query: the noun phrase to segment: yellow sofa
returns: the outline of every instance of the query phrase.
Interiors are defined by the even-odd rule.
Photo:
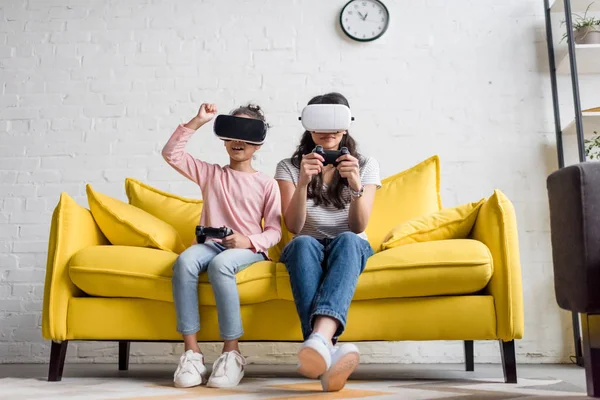
[[[481,206],[472,229],[466,238],[413,243],[378,252],[369,259],[365,272],[361,275],[349,313],[347,329],[341,341],[394,341],[465,340],[466,370],[473,370],[473,340],[499,340],[506,382],[516,382],[515,340],[523,335],[523,312],[521,278],[516,222],[513,205],[498,189]],[[179,341],[181,336],[175,331],[176,319],[171,290],[172,265],[178,254],[155,248],[110,244],[91,212],[63,193],[53,215],[50,236],[43,311],[43,336],[52,341],[48,380],[61,380],[68,340],[118,341],[120,345],[119,369],[128,369],[129,342],[134,341]],[[301,341],[301,331],[285,266],[277,262],[281,249],[292,237],[285,231],[282,242],[270,251],[271,261],[259,262],[237,275],[244,329],[243,341]],[[386,179],[377,194],[371,220],[367,232],[373,248],[379,250],[388,231],[398,223],[441,210],[439,158],[433,157],[416,166]],[[201,201],[189,200],[183,208],[170,206],[176,197],[141,185],[142,195],[128,192],[131,203],[165,220],[190,237],[201,206]],[[199,299],[202,329],[198,334],[198,341],[219,341],[219,335],[214,297],[206,275],[200,277]]]

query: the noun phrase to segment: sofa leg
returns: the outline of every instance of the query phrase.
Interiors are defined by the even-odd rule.
[[[586,379],[586,383],[588,396],[596,398],[600,397],[600,314],[581,314],[582,331],[583,341],[583,358],[585,367]]]
[[[504,377],[506,383],[517,383],[516,357],[514,340],[508,341],[507,342],[500,340],[500,345]]]
[[[68,345],[68,341],[56,342],[53,341],[51,344],[51,350],[49,368],[48,377],[48,381],[54,382],[61,381],[62,377],[65,359]]]
[[[119,370],[124,371],[128,370],[129,366],[130,341],[120,341],[119,344]]]
[[[465,361],[466,371],[474,371],[474,342],[471,340],[465,340],[464,343]]]

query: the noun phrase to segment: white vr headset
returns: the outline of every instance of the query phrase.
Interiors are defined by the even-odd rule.
[[[351,115],[351,111],[347,106],[340,104],[314,104],[306,106],[302,111],[300,119],[304,129],[310,132],[337,132],[349,129],[351,122],[355,119]]]

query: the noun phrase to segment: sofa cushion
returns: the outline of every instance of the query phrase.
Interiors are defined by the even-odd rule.
[[[485,201],[485,198],[477,202],[469,203],[456,207],[446,209],[401,223],[392,229],[385,238],[380,250],[386,250],[403,245],[420,242],[425,242],[438,240],[459,239],[463,239],[467,238],[475,222],[479,210]]]
[[[491,254],[486,246],[480,242],[468,239],[457,239],[409,244],[380,252],[369,258],[366,268],[359,280],[353,300],[417,297],[476,293],[485,288],[491,277],[493,271]],[[277,285],[280,299],[293,300],[288,274],[284,264],[277,264]]]
[[[176,229],[167,223],[141,209],[96,191],[88,184],[86,188],[90,209],[96,222],[104,234],[113,245],[149,247],[180,253],[185,249]]]
[[[109,297],[141,298],[173,302],[171,281],[173,265],[178,255],[171,252],[148,248],[112,245],[114,246],[92,246],[77,252],[70,261],[69,274],[74,284],[90,296]],[[253,304],[275,299],[276,293],[274,276],[275,264],[268,261],[254,264],[236,275],[241,304]],[[199,286],[199,300],[201,305],[215,305],[214,296],[206,273],[200,275]]]
[[[440,165],[438,156],[434,156],[404,171],[383,180],[381,188],[376,193],[372,211],[366,231],[370,243],[373,249],[379,250],[384,238],[392,228],[402,222],[438,211],[442,208],[440,193]]]
[[[126,193],[130,204],[145,211],[154,216],[168,223],[177,230],[185,247],[189,247],[195,240],[195,228],[199,223],[202,210],[202,200],[184,198],[162,191],[131,178],[127,178],[125,182]]]

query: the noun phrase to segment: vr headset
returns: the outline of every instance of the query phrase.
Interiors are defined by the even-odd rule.
[[[313,104],[305,107],[302,111],[301,117],[299,118],[305,130],[311,132],[337,132],[349,129],[351,122],[355,119],[351,115],[351,111],[347,106],[340,104]]]
[[[235,140],[257,145],[263,144],[265,140],[267,132],[267,126],[263,121],[256,119],[246,118],[229,115],[218,115],[215,119],[213,129],[216,136],[225,141]]]

